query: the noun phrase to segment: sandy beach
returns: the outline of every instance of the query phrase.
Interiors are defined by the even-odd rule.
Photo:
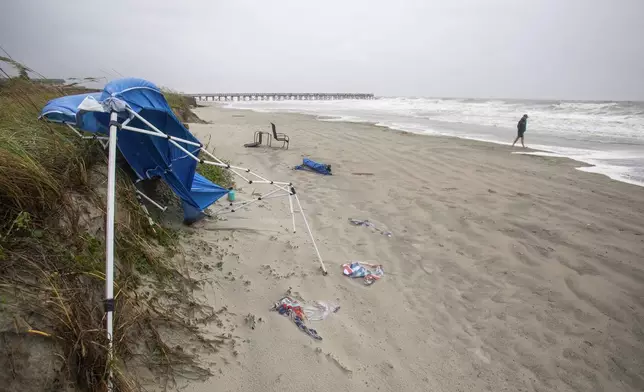
[[[184,390],[196,392],[231,391],[644,391],[644,189],[574,169],[581,164],[563,159],[514,154],[509,147],[457,139],[416,135],[365,124],[320,121],[310,116],[231,110],[210,106],[195,111],[210,124],[190,124],[191,131],[231,163],[251,168],[273,180],[294,182],[330,274],[323,276],[302,221],[298,219],[298,233],[292,234],[288,199],[275,199],[217,220],[199,222],[194,230],[199,239],[217,247],[213,255],[202,261],[213,266],[212,283],[200,296],[222,313],[223,326],[210,325],[214,333],[230,333],[235,344],[205,359],[215,376],[204,382],[189,382]],[[288,291],[305,300],[337,301],[342,308],[324,320],[310,323],[324,339],[318,342],[297,329],[292,321],[268,309]],[[354,260],[383,264],[385,276],[370,287],[342,275],[342,264]],[[271,122],[291,137],[291,149],[269,148],[244,149],[256,130],[269,131]],[[292,170],[306,156],[332,165],[333,177]],[[238,198],[248,198],[268,187],[238,182]],[[349,218],[368,219],[391,237],[369,228],[351,225]]]

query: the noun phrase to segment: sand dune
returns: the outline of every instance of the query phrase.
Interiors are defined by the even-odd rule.
[[[222,157],[258,170],[275,180],[291,180],[296,184],[330,274],[323,277],[303,226],[293,235],[286,198],[227,216],[225,221],[200,222],[198,237],[221,248],[206,263],[223,262],[222,270],[213,272],[214,285],[202,294],[215,307],[227,306],[223,327],[212,326],[214,333],[229,332],[234,338],[234,347],[207,359],[216,376],[204,383],[189,382],[187,391],[644,391],[644,189],[575,170],[576,163],[567,160],[514,154],[507,147],[461,140],[407,134],[369,125],[318,121],[308,116],[234,111],[211,107],[199,109],[199,116],[213,123],[190,127],[204,141],[212,134],[212,145]],[[317,342],[298,330],[290,320],[268,310],[288,290],[306,300],[338,300],[342,310],[323,321],[311,323],[325,340]],[[369,288],[342,275],[340,265],[351,260],[382,262],[386,276]],[[289,151],[273,148],[243,149],[256,129],[267,130],[271,120],[292,137]],[[290,170],[306,156],[332,164],[334,177]],[[350,225],[348,218],[368,219],[394,234],[390,238],[368,228]],[[240,184],[239,197],[247,197],[260,186]],[[249,313],[258,321],[252,330],[246,321]]]

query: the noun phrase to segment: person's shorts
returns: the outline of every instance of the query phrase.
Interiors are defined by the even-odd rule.
[[[518,131],[518,137],[524,137],[524,135],[525,131]]]

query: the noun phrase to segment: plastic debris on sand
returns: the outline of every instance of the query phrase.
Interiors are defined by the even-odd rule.
[[[363,278],[364,284],[369,285],[373,284],[375,281],[380,279],[384,275],[384,271],[381,265],[374,264],[356,261],[348,263],[342,265],[343,270],[343,274],[349,277],[354,278]]]
[[[322,338],[315,329],[308,327],[305,323],[306,320],[315,321],[325,319],[329,315],[338,311],[341,308],[336,303],[323,301],[315,301],[309,304],[297,300],[287,296],[275,303],[271,309],[286,317],[289,317],[296,325],[299,329],[311,337],[317,340],[322,340]]]
[[[321,301],[315,301],[311,303],[303,305],[302,308],[307,320],[312,321],[318,321],[326,319],[330,314],[335,313],[339,311],[340,307],[337,303],[333,302]]]
[[[356,226],[362,226],[366,227],[371,228],[375,231],[379,232],[379,233],[388,237],[392,237],[392,232],[378,228],[374,223],[368,220],[364,219],[365,220],[359,219],[349,218],[350,223],[351,223]]]

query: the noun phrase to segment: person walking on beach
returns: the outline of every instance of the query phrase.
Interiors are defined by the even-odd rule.
[[[524,134],[526,130],[527,124],[528,115],[524,114],[517,124],[518,134],[512,145],[514,148],[514,146],[519,139],[521,139],[521,143],[523,148],[525,148],[524,141]]]

